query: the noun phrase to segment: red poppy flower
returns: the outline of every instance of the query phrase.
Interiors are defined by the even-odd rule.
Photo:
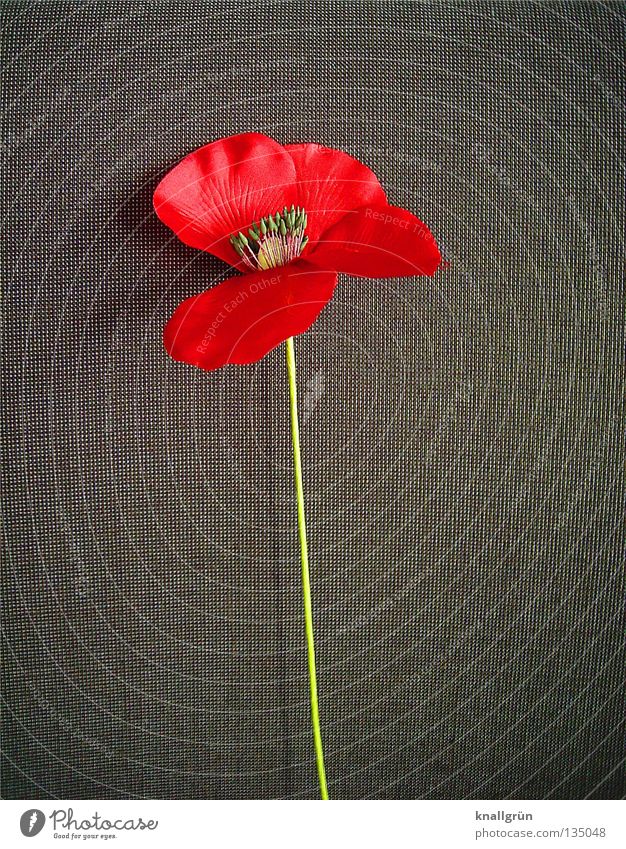
[[[156,214],[185,244],[212,253],[243,273],[181,303],[166,326],[163,339],[168,353],[174,358],[210,371],[228,363],[253,363],[289,337],[303,332],[312,324],[333,294],[338,273],[377,278],[435,274],[442,258],[429,228],[410,212],[390,205],[374,173],[362,163],[341,151],[310,144],[281,145],[260,133],[244,133],[213,142],[189,154],[164,177],[153,194]]]

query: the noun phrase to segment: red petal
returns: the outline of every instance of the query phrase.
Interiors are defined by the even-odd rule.
[[[313,144],[293,144],[284,146],[291,156],[295,165],[297,182],[297,203],[306,210],[308,219],[307,234],[312,242],[317,241],[321,235],[347,212],[371,204],[387,204],[386,196],[375,174],[365,165],[342,151]]]
[[[289,337],[303,332],[312,324],[331,297],[337,280],[335,273],[314,268],[302,261],[286,266],[230,278],[217,286],[181,303],[166,326],[164,332],[164,345],[173,358],[211,371],[227,363],[245,364],[259,360],[268,352]]]
[[[386,205],[364,207],[347,214],[323,235],[322,241],[315,246],[307,258],[313,265],[357,276],[377,278],[424,275],[432,276],[441,264],[441,255],[434,238],[427,226],[411,213],[401,208]]]
[[[196,150],[187,156],[164,177],[154,193],[154,207],[158,216],[186,244],[214,254],[232,265],[238,266],[238,257],[229,241],[230,235],[239,231],[245,232],[252,222],[293,202],[294,193],[295,169],[292,159],[282,146],[270,138],[258,133],[243,133],[214,142]]]

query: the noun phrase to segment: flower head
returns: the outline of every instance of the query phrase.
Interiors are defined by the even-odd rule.
[[[310,144],[281,145],[260,133],[244,133],[213,142],[189,154],[162,179],[154,194],[155,213],[186,244],[211,253],[243,272],[181,303],[166,326],[163,339],[168,352],[174,358],[210,371],[228,363],[252,363],[289,337],[307,330],[333,295],[338,273],[377,278],[435,274],[442,258],[429,228],[410,212],[390,205],[375,175],[365,165],[341,151]]]

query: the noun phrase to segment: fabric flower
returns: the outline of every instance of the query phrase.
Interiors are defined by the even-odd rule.
[[[368,167],[344,152],[312,144],[281,144],[259,133],[244,133],[213,142],[189,154],[162,179],[154,194],[155,213],[185,244],[211,253],[243,272],[181,303],[164,329],[164,344],[171,357],[210,371],[224,365],[253,363],[286,339],[307,330],[333,295],[338,272],[373,278],[432,275],[441,263],[441,255],[429,228],[411,213],[390,205],[378,179]]]

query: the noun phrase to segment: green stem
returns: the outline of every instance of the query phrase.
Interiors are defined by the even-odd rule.
[[[328,796],[321,733],[320,729],[312,614],[311,593],[309,571],[301,461],[297,404],[296,371],[293,338],[287,338],[286,343],[287,366],[289,379],[291,428],[293,446],[299,537],[301,554],[302,580],[309,676],[312,725],[321,798],[327,800]]]

